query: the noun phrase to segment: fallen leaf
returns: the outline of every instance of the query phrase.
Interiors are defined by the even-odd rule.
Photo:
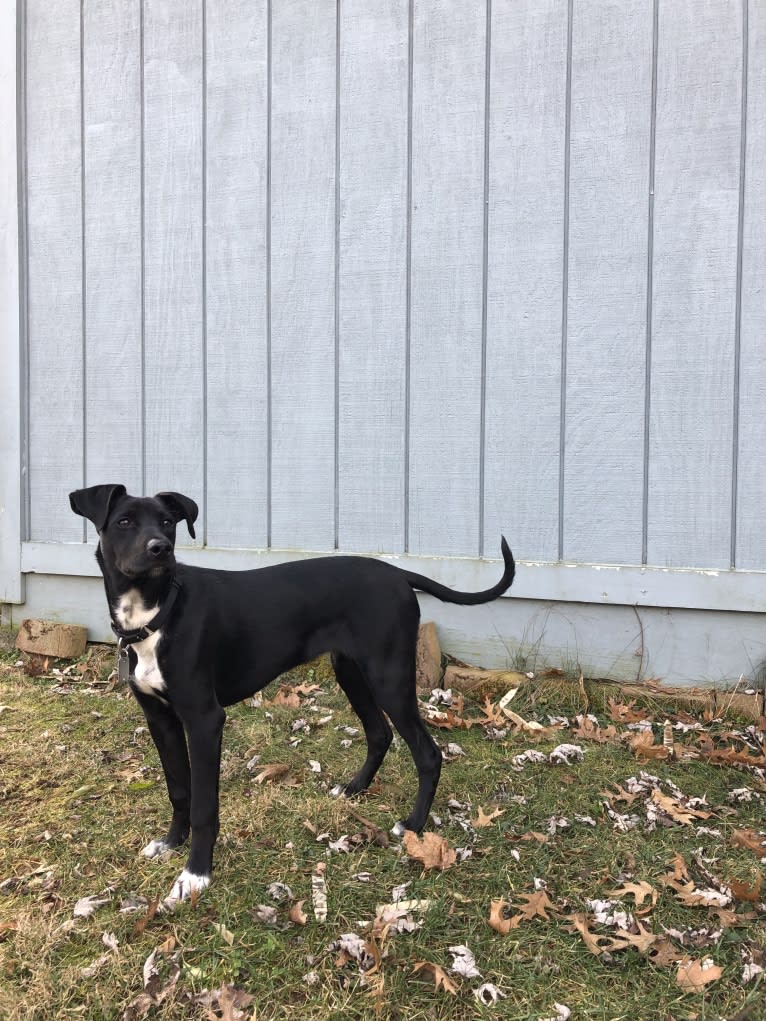
[[[477,967],[473,953],[464,945],[456,945],[448,948],[450,953],[453,957],[453,963],[450,969],[451,973],[457,974],[465,978],[482,977]]]
[[[91,895],[80,898],[76,903],[73,910],[74,917],[81,917],[86,918],[93,914],[98,907],[103,905],[109,903],[110,898],[101,898],[97,895]]]
[[[484,983],[477,988],[473,992],[476,999],[485,1006],[491,1006],[497,1003],[499,998],[506,998],[507,994],[501,991],[498,987],[491,983]]]
[[[233,946],[234,942],[234,936],[232,932],[222,924],[218,923],[212,923],[212,926],[221,937],[229,946]],[[274,914],[277,915],[273,908]]]
[[[658,893],[646,880],[639,883],[627,882],[617,889],[608,892],[608,896],[613,897],[620,897],[632,895],[635,899],[636,906],[640,908],[647,896],[651,896],[651,905],[654,906],[657,900]]]
[[[376,935],[385,928],[395,923],[413,913],[424,914],[430,909],[432,902],[428,899],[400,899],[388,904],[379,904],[376,908],[376,916],[372,924],[372,932]]]
[[[679,964],[676,980],[679,987],[683,990],[689,992],[697,992],[705,988],[709,984],[719,979],[724,971],[709,958],[695,960],[688,959]]]
[[[407,830],[403,838],[403,846],[410,857],[421,862],[426,869],[438,868],[443,871],[452,866],[455,862],[457,857],[454,849],[450,848],[446,839],[432,832],[424,833],[422,839],[413,831]]]
[[[255,781],[260,784],[278,779],[286,775],[289,771],[289,766],[282,764],[275,763],[267,765],[261,769],[255,777]]]
[[[619,784],[612,784],[616,789],[616,793],[608,791],[601,791],[600,794],[611,801],[625,801],[629,807],[640,795],[637,793],[632,793],[625,791]]]
[[[140,918],[136,922],[133,929],[135,935],[142,935],[148,925],[153,919],[157,913],[159,906],[159,900],[149,901],[147,905],[146,913]]]
[[[550,840],[547,834],[536,831],[529,831],[520,835],[505,833],[506,839],[513,841],[536,841],[540,843],[546,843]]]
[[[489,925],[498,932],[503,935],[507,935],[511,929],[510,917],[508,913],[510,905],[504,898],[491,900],[489,921]]]
[[[662,744],[656,745],[653,733],[650,730],[646,731],[641,731],[631,736],[628,743],[637,758],[646,759],[667,759],[670,755],[670,750]]]
[[[496,808],[488,814],[486,814],[480,805],[478,808],[478,815],[476,819],[471,820],[471,824],[476,828],[482,828],[487,827],[497,818],[504,814],[504,810]]]
[[[686,958],[686,954],[680,950],[667,938],[659,938],[652,946],[649,958],[654,965],[658,967],[667,967],[678,962]]]
[[[457,995],[458,990],[456,985],[449,977],[442,967],[431,962],[423,961],[415,964],[412,970],[413,973],[421,972],[431,977],[434,981],[435,990],[438,991],[440,988],[451,995]]]
[[[734,846],[742,847],[752,851],[761,858],[766,857],[766,834],[757,832],[753,829],[734,829],[731,841]]]
[[[297,924],[302,925],[307,924],[308,916],[303,911],[303,906],[306,900],[301,900],[294,903],[291,907],[289,913],[289,920]]]
[[[575,718],[579,725],[577,729],[573,731],[573,736],[603,744],[606,743],[618,743],[621,737],[615,727],[611,725],[603,729],[596,724],[587,716],[582,715]]]
[[[751,886],[744,882],[733,880],[726,884],[731,891],[735,900],[749,902],[757,902],[762,900],[761,890],[763,877],[759,874],[755,883]]]
[[[650,800],[654,803],[666,814],[675,821],[685,825],[691,825],[695,819],[708,819],[712,813],[698,810],[685,806],[671,796],[663,794],[656,786],[651,793]]]
[[[250,1006],[255,999],[254,995],[232,985],[226,985],[219,989],[211,991],[206,990],[190,997],[192,1004],[205,1008],[207,1017],[212,1021],[217,1021],[219,1015],[213,1011],[220,1011],[220,1021],[245,1021],[244,1009]]]
[[[627,704],[616,701],[612,696],[608,701],[610,718],[615,722],[624,723],[633,723],[642,721],[646,714],[644,710],[634,710],[635,700]]]
[[[663,885],[669,887],[675,891],[678,898],[683,904],[689,907],[725,907],[731,903],[731,897],[721,891],[706,887],[698,888],[690,878],[687,882],[680,882],[670,875],[659,878],[659,882]]]
[[[274,925],[277,921],[277,914],[276,910],[273,906],[260,904],[254,909],[253,914],[256,919],[268,925]]]
[[[657,935],[646,929],[642,925],[641,921],[636,921],[637,933],[620,929],[618,935],[613,938],[612,945],[608,949],[613,952],[631,947],[637,950],[642,954],[646,954],[649,949],[658,939]]]
[[[523,920],[531,920],[537,917],[549,920],[548,911],[558,912],[556,908],[549,898],[545,889],[541,889],[531,893],[522,893],[513,899],[523,899],[528,902],[521,906],[520,913],[510,918],[510,928],[516,928]]]
[[[553,1007],[556,1012],[555,1016],[551,1016],[546,1018],[541,1018],[540,1021],[567,1021],[571,1016],[571,1010],[568,1006],[554,1002]]]
[[[91,964],[80,969],[80,976],[84,978],[92,978],[110,959],[110,953],[104,953],[94,960]]]
[[[586,917],[582,914],[575,914],[567,917],[574,924],[566,927],[567,931],[580,933],[589,951],[594,955],[598,956],[610,949],[609,945],[603,946],[599,945],[603,942],[607,944],[611,943],[610,937],[599,935],[594,933],[589,929]]]
[[[277,706],[285,706],[291,708],[296,708],[300,707],[300,699],[299,695],[288,687],[280,687],[270,704]]]

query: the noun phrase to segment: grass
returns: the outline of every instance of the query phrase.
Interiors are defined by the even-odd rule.
[[[82,665],[85,679],[63,686],[61,677],[29,678],[6,655],[0,665],[0,778],[0,1017],[10,1020],[84,1019],[322,1018],[458,1019],[492,1017],[519,1019],[556,1018],[556,1003],[570,1008],[573,1020],[766,1019],[763,973],[743,984],[743,960],[766,962],[766,893],[730,904],[728,916],[686,903],[664,880],[681,854],[696,889],[739,882],[752,889],[765,869],[756,852],[735,843],[735,830],[763,830],[766,786],[754,771],[700,758],[639,761],[622,736],[630,733],[622,723],[613,742],[586,741],[567,730],[535,734],[511,729],[501,740],[488,740],[483,728],[433,731],[439,743],[458,742],[465,753],[445,765],[434,809],[442,825],[431,827],[452,846],[471,848],[471,856],[444,871],[422,868],[394,840],[385,848],[371,839],[408,811],[415,785],[411,759],[400,741],[393,746],[372,791],[354,803],[332,800],[327,791],[362,761],[364,740],[339,729],[357,724],[336,686],[320,671],[291,678],[321,685],[294,705],[241,703],[228,713],[222,771],[221,824],[214,883],[196,904],[152,915],[151,904],[167,893],[184,860],[145,861],[137,853],[167,822],[166,799],[158,760],[137,706],[126,693],[97,684],[88,695],[87,682],[102,679],[103,653],[94,647]],[[722,970],[719,979],[689,993],[677,984],[678,961],[661,966],[654,954],[627,948],[596,956],[572,927],[571,917],[582,913],[592,933],[614,937],[616,929],[596,924],[586,903],[627,882],[648,883],[657,899],[641,922],[656,935],[675,930],[665,942],[694,961],[708,957]],[[614,811],[639,814],[643,824],[622,834],[613,828],[603,795],[643,769],[677,786],[687,796],[705,797],[712,816],[684,824],[665,816],[655,830],[646,829],[646,792],[629,805],[612,800]],[[331,947],[343,933],[360,934],[404,882],[407,898],[430,901],[415,931],[380,933],[369,945],[379,964],[363,977],[358,964]],[[527,719],[582,711],[580,686],[544,683],[513,700],[513,709]],[[503,898],[516,916],[533,892],[542,879],[556,912],[523,919],[504,936],[488,925],[491,901]],[[564,741],[583,747],[584,761],[567,766],[528,762],[516,773],[510,759],[531,747],[547,753]],[[726,733],[741,733],[738,722],[705,722],[705,745],[693,744],[700,731],[678,738],[691,748],[747,747]],[[310,881],[318,863],[325,863],[328,911],[324,925],[313,919]],[[309,917],[305,926],[289,921],[289,904],[272,900],[269,885],[287,883]],[[450,972],[455,944],[469,947],[483,978],[463,978]],[[256,783],[258,769],[274,762],[290,767],[290,782]],[[505,994],[495,1006],[483,1006],[473,994],[486,981]],[[89,917],[73,917],[75,903],[89,894],[104,900]],[[644,712],[660,724],[670,712],[655,691]],[[591,691],[588,708],[607,726],[609,705]],[[350,853],[330,852],[327,844],[343,835],[359,838]],[[733,804],[729,792],[746,786],[762,796]],[[144,964],[156,949],[157,973],[145,991]],[[480,809],[498,814],[484,827],[470,826]],[[276,907],[276,925],[260,920],[260,905]],[[127,898],[145,898],[137,912],[119,911]],[[551,816],[570,823],[549,836]],[[441,973],[455,986],[454,994],[434,982]],[[635,914],[639,909],[627,894],[621,907]],[[479,706],[466,706],[466,717],[482,716]],[[697,832],[700,825],[719,831],[720,837]],[[261,762],[250,771],[246,764],[257,752]],[[471,808],[450,810],[450,798]],[[437,968],[412,971],[422,961]],[[302,717],[310,730],[292,728]]]

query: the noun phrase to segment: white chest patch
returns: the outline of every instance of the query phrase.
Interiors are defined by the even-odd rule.
[[[137,657],[135,672],[135,686],[145,694],[162,697],[167,688],[157,662],[156,651],[162,636],[163,631],[159,630],[141,642],[135,643],[132,647]],[[148,624],[158,612],[158,607],[147,608],[137,590],[131,590],[122,596],[115,610],[115,615],[120,626],[127,630],[133,630]]]

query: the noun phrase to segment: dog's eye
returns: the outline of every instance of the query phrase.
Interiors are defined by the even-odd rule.
[[[132,521],[128,518],[123,518],[118,520],[118,527],[125,528],[130,527]]]
[[[173,523],[172,519],[168,518],[166,518],[162,520],[162,526],[171,526]]]

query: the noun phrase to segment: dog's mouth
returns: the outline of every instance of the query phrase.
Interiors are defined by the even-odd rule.
[[[175,559],[172,552],[160,559],[154,558],[149,562],[117,562],[117,568],[126,577],[132,580],[149,577],[158,578],[170,572],[175,567]]]

